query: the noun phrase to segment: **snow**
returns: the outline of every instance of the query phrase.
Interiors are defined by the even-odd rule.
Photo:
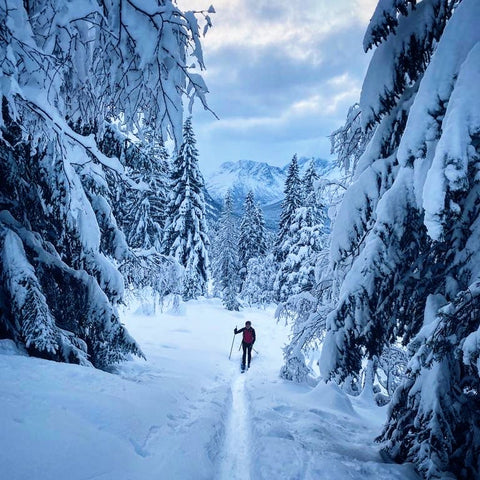
[[[251,442],[251,434],[248,422],[249,418],[248,400],[246,396],[245,383],[246,375],[241,375],[232,383],[232,402],[224,448],[221,461],[220,477],[233,480],[245,480],[250,472],[251,464],[249,449]]]
[[[440,239],[443,232],[442,216],[447,188],[456,191],[463,189],[468,182],[466,161],[471,155],[467,150],[471,135],[479,125],[478,108],[478,96],[473,94],[478,84],[478,63],[480,35],[478,28],[478,19],[480,15],[480,4],[473,0],[460,3],[447,27],[422,81],[408,118],[406,129],[398,150],[398,158],[401,165],[407,165],[411,157],[423,159],[428,148],[427,162],[416,162],[417,177],[423,179],[425,183],[418,182],[417,190],[423,188],[418,200],[419,207],[425,207],[425,223],[432,238],[436,240]],[[439,125],[432,112],[438,111],[441,103],[449,99],[446,113],[442,123],[441,135],[438,134]],[[432,141],[438,139],[438,144],[431,145]],[[462,35],[457,35],[460,30]]]
[[[283,199],[285,182],[288,169],[288,164],[282,167],[273,166],[266,163],[247,160],[241,160],[234,162],[225,162],[215,171],[206,176],[206,185],[209,193],[215,201],[222,202],[228,189],[232,192],[235,210],[240,210],[246,196],[249,191],[253,192],[256,200],[263,206],[275,203]],[[315,162],[315,167],[319,176],[328,176],[334,171],[333,164],[323,159],[317,158]],[[300,172],[302,176],[309,167],[311,159],[302,156],[299,161]]]
[[[280,168],[271,166],[265,163],[243,160],[236,162],[226,162],[221,165],[218,170],[207,176],[206,183],[209,194],[217,201],[222,201],[229,188],[237,198],[237,203],[243,203],[246,194],[251,190],[254,194],[257,200],[264,204],[274,202],[283,198],[283,191],[285,176],[283,172]]]
[[[431,41],[427,34],[439,26],[436,22],[441,21],[442,17],[437,1],[422,1],[406,16],[401,16],[396,19],[395,33],[387,36],[382,35],[385,39],[375,50],[364,80],[360,98],[360,108],[362,112],[362,125],[365,127],[375,122],[381,114],[390,110],[384,106],[389,103],[393,97],[399,93],[397,89],[401,86],[401,76],[398,76],[399,66],[403,54],[410,58],[414,57],[409,50],[421,45],[425,49]],[[365,49],[372,45],[372,26],[375,30],[376,24],[372,23],[367,32],[364,45]],[[376,11],[372,22],[377,22],[380,11]],[[383,9],[380,2],[378,8]]]
[[[285,381],[277,376],[282,363],[282,348],[287,341],[289,328],[275,323],[273,309],[246,308],[239,312],[229,312],[222,307],[220,299],[203,299],[183,303],[176,311],[143,315],[145,305],[132,305],[123,312],[122,319],[143,350],[148,360],[135,359],[121,365],[114,373],[27,357],[8,340],[0,340],[0,461],[3,477],[12,480],[41,479],[100,480],[199,479],[370,479],[415,479],[412,467],[383,463],[373,439],[379,433],[386,409],[357,402],[333,385],[321,383],[314,388]],[[228,358],[234,327],[243,325],[248,318],[258,333],[251,369],[240,375],[239,335],[235,342],[231,362]]]

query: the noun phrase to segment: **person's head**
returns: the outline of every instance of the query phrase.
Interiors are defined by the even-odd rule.
[[[246,321],[245,326],[247,328],[251,328],[251,323],[250,321]]]

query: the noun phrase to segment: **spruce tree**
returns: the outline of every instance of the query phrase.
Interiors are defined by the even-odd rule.
[[[214,261],[215,279],[216,287],[221,293],[224,306],[229,310],[240,310],[240,305],[237,298],[239,287],[238,241],[238,233],[235,218],[233,214],[233,206],[231,193],[228,189],[224,202],[224,205],[219,223],[218,235],[216,241],[218,247]]]
[[[308,210],[311,217],[311,226],[316,225],[320,227],[321,233],[326,235],[328,233],[329,225],[329,221],[327,213],[327,208],[330,206],[326,204],[326,194],[324,186],[324,182],[320,182],[320,178],[316,171],[313,159],[302,178],[302,192],[303,196],[302,201],[302,205]]]
[[[118,267],[129,287],[127,293],[151,301],[153,292],[154,308],[156,299],[161,301],[167,295],[172,293],[177,294],[181,292],[182,270],[178,262],[161,254],[163,231],[166,214],[166,201],[169,190],[169,164],[168,155],[162,141],[157,140],[149,125],[144,126],[143,141],[131,135],[127,136],[117,125],[109,124],[100,143],[100,149],[106,155],[115,155],[123,165],[129,181],[118,182],[114,176],[107,175],[108,189],[112,203],[111,210],[121,232],[106,226],[107,237],[121,235],[128,245]],[[106,248],[110,242],[117,246],[118,241],[104,242]],[[111,255],[118,258],[118,253],[110,251]]]
[[[278,302],[284,302],[292,295],[312,290],[315,283],[315,269],[318,253],[325,247],[325,227],[324,223],[317,223],[315,216],[316,209],[302,206],[296,210],[290,230],[290,236],[286,238],[281,249],[287,253],[285,260],[279,265],[279,269],[276,276],[274,287],[275,297]]]
[[[183,141],[171,168],[171,189],[164,241],[164,252],[173,257],[185,268],[183,295],[185,300],[193,299],[206,293],[209,263],[207,249],[209,244],[205,211],[204,188],[204,180],[198,166],[198,152],[195,146],[196,142],[190,117],[185,120],[184,126]]]
[[[165,224],[167,205],[167,198],[169,187],[169,161],[168,154],[161,140],[157,140],[151,133],[142,141],[137,144],[131,144],[125,153],[125,164],[130,177],[138,187],[134,188],[129,184],[125,190],[124,197],[119,199],[123,210],[123,225],[128,244],[133,248],[147,250],[152,248],[159,253],[162,249],[163,229]]]
[[[238,248],[240,275],[242,282],[245,278],[247,273],[247,267],[248,261],[252,258],[265,255],[266,251],[266,234],[264,217],[260,206],[256,204],[253,193],[251,190],[247,195],[244,204],[244,210],[241,221],[239,235]]]
[[[296,208],[291,213],[289,217],[289,227],[283,236],[283,242],[277,245],[278,251],[282,252],[284,260],[280,262],[274,285],[275,298],[277,302],[284,302],[292,295],[312,290],[315,282],[315,267],[318,253],[325,247],[326,221],[325,206],[317,198],[315,183],[318,177],[312,160],[300,184],[301,188],[299,201],[292,194],[292,185],[295,185],[296,176],[294,171],[287,181],[289,186],[284,189],[298,203]],[[295,204],[292,200],[289,204],[289,210]]]
[[[301,205],[302,199],[302,185],[299,174],[299,168],[296,153],[290,163],[285,183],[284,193],[285,197],[282,203],[282,208],[279,227],[275,249],[275,254],[277,262],[281,262],[285,260],[287,253],[288,252],[284,249],[286,240],[290,237],[290,228],[297,208]]]
[[[327,207],[322,200],[325,196],[324,182],[320,182],[312,161],[302,180],[303,190],[303,205],[296,210],[295,218],[291,230],[286,260],[278,267],[275,282],[276,299],[282,302],[277,310],[276,317],[292,323],[292,333],[290,342],[284,349],[284,365],[279,373],[283,378],[298,382],[304,382],[312,372],[305,362],[305,350],[318,347],[325,335],[325,320],[323,315],[331,309],[333,292],[332,285],[332,275],[328,260],[328,248]]]
[[[315,198],[316,187],[316,183],[319,179],[318,175],[315,168],[315,163],[313,159],[308,166],[306,171],[301,180],[302,188],[302,204],[306,205],[308,197],[310,198],[309,202],[313,202]]]
[[[337,154],[336,163],[344,172],[344,178],[334,182],[323,182],[314,171],[314,162],[311,163],[302,180],[305,206],[315,208],[316,223],[324,226],[322,230],[315,232],[320,235],[321,250],[315,252],[311,262],[312,272],[317,274],[311,289],[289,296],[277,311],[277,317],[293,323],[290,343],[284,349],[285,363],[281,370],[281,376],[286,379],[300,382],[305,381],[311,371],[305,364],[304,350],[317,347],[324,341],[326,329],[326,318],[338,301],[338,287],[344,275],[345,265],[341,269],[338,263],[334,272],[329,261],[329,239],[328,235],[335,217],[335,212],[341,202],[347,185],[351,184],[356,166],[373,134],[373,130],[364,131],[361,126],[361,114],[359,105],[355,104],[349,110],[345,124],[330,136],[332,154]],[[341,386],[350,394],[357,394],[361,374],[351,373]],[[391,367],[386,375],[391,378]],[[327,217],[327,207],[332,218]],[[389,386],[393,383],[388,381],[385,385]],[[392,350],[388,347],[385,351]]]
[[[267,232],[264,214],[263,210],[261,206],[258,202],[255,202],[254,220],[254,224],[257,231],[257,235],[256,238],[258,243],[256,253],[257,256],[262,256],[266,255],[268,249],[267,242]]]

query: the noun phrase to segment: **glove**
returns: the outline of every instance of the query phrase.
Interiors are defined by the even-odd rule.
[[[237,334],[237,329],[235,326],[234,330],[234,334]]]

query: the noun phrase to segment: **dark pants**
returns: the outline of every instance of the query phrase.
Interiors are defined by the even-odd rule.
[[[246,357],[248,351],[248,361],[247,365],[250,366],[251,360],[251,353],[253,345],[254,344],[249,344],[242,341],[243,354],[242,357],[242,365],[245,366],[246,364]]]

